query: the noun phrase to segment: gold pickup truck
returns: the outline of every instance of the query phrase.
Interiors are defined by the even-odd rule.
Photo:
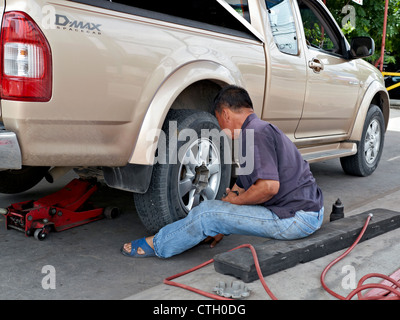
[[[223,139],[212,111],[213,98],[224,85],[233,84],[247,88],[259,117],[275,124],[286,133],[309,162],[339,158],[345,173],[363,176],[370,175],[377,167],[382,151],[389,114],[389,100],[382,76],[373,66],[361,59],[374,53],[374,41],[368,37],[355,38],[348,42],[330,13],[321,0],[178,0],[174,1],[120,0],[0,0],[1,38],[1,68],[0,193],[17,193],[31,188],[46,176],[51,180],[52,172],[72,169],[99,174],[110,187],[132,191],[137,211],[146,228],[151,232],[186,215],[189,210],[200,202],[220,197],[229,184],[235,161],[232,144],[215,142]]]

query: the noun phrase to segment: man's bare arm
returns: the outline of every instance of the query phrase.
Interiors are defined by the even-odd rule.
[[[269,200],[278,193],[280,185],[279,181],[271,180],[265,180],[259,179],[246,191],[240,188],[235,184],[231,191],[239,191],[239,195],[237,195],[233,192],[228,193],[227,197],[226,197],[221,200],[229,202],[233,204],[242,205],[252,205],[261,204]]]

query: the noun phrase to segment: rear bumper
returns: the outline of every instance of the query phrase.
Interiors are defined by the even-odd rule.
[[[0,169],[21,169],[22,165],[21,152],[17,138],[16,134],[13,132],[5,130],[0,130]]]

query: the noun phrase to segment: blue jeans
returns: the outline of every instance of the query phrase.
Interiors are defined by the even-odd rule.
[[[324,207],[318,212],[312,212],[298,211],[293,218],[280,219],[271,211],[265,207],[260,205],[236,205],[218,200],[212,200],[210,201],[205,201],[196,207],[192,209],[186,217],[162,228],[155,236],[153,241],[156,255],[162,258],[167,258],[185,251],[193,247],[208,237],[220,234],[228,235],[235,234],[257,236],[268,238],[287,240],[291,240],[306,237],[318,230],[322,224]]]

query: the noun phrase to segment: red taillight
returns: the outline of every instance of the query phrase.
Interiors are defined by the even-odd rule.
[[[4,14],[1,33],[1,99],[29,101],[49,101],[52,94],[52,64],[51,51],[47,40],[35,22],[26,14],[22,12],[8,12]]]

